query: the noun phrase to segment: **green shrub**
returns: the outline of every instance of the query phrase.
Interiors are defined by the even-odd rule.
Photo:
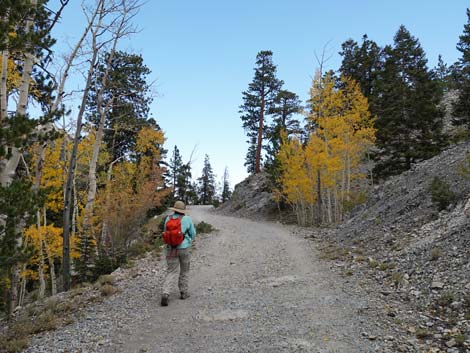
[[[146,254],[147,252],[152,250],[152,249],[151,245],[146,243],[146,242],[140,240],[131,244],[131,245],[128,250],[128,256],[132,258],[138,258]]]
[[[433,334],[430,331],[425,328],[421,328],[416,331],[416,337],[420,339],[424,339],[429,337]]]
[[[458,167],[458,171],[461,176],[467,179],[470,179],[470,153],[468,150],[466,153],[465,161],[461,163]]]
[[[397,285],[401,284],[403,282],[403,278],[404,278],[403,274],[398,272],[396,272],[392,274],[391,279],[394,284]]]
[[[94,269],[94,275],[92,279],[90,280],[93,280],[100,277],[101,275],[105,275],[113,272],[118,266],[118,265],[111,256],[107,256],[101,255],[95,260]]]
[[[447,292],[443,294],[442,293],[441,297],[436,300],[436,303],[441,306],[446,307],[450,305],[455,299],[455,295],[454,294],[450,292]]]
[[[431,195],[432,202],[437,206],[439,210],[444,210],[454,201],[456,197],[450,188],[449,184],[438,177],[434,177],[429,188]]]
[[[463,334],[459,334],[454,337],[454,338],[456,342],[456,345],[459,347],[463,347],[466,340],[466,336]]]
[[[434,261],[438,260],[442,255],[442,249],[440,248],[433,248],[431,252],[431,260]]]
[[[469,309],[470,309],[470,294],[466,294],[464,297],[464,306]]]
[[[212,225],[202,221],[196,225],[196,232],[199,234],[205,234],[213,232],[215,229]]]

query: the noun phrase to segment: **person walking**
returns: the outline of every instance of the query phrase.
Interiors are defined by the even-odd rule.
[[[167,306],[169,301],[169,297],[173,287],[178,277],[178,285],[180,293],[180,299],[186,299],[190,296],[188,287],[190,264],[190,248],[196,235],[196,231],[191,217],[187,215],[186,205],[181,201],[176,201],[173,207],[168,208],[174,213],[165,218],[163,238],[167,245],[165,251],[166,255],[167,271],[162,287],[161,306]],[[179,278],[178,275],[178,268],[179,270]]]

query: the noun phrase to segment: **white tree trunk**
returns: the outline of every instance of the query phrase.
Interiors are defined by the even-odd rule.
[[[8,100],[7,96],[8,96],[7,88],[8,68],[8,64],[9,52],[6,48],[6,50],[2,51],[2,58],[1,60],[2,66],[0,84],[0,125],[7,115],[7,104]]]
[[[43,299],[45,295],[45,291],[46,285],[44,277],[44,264],[45,266],[44,257],[43,242],[44,241],[40,240],[39,245],[39,251],[40,261],[38,269],[39,279],[39,286],[38,297],[39,299]]]
[[[128,5],[126,0],[123,0],[118,6],[120,9],[122,15],[114,33],[112,33],[112,47],[109,53],[106,63],[105,71],[101,79],[101,87],[97,94],[97,110],[100,116],[100,120],[97,128],[93,151],[89,166],[88,181],[88,191],[87,200],[84,212],[83,225],[83,232],[86,234],[91,232],[95,198],[97,192],[96,171],[99,154],[104,132],[104,127],[108,111],[112,105],[113,99],[104,106],[103,103],[103,96],[106,89],[112,64],[117,46],[118,43],[127,29],[129,18]],[[95,45],[93,49],[96,52],[98,49]]]

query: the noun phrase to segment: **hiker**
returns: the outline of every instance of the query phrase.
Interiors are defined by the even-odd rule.
[[[164,241],[167,245],[166,252],[167,272],[163,284],[161,300],[161,306],[168,306],[169,296],[178,276],[178,266],[180,270],[178,284],[180,292],[180,299],[185,299],[189,297],[188,285],[190,265],[190,248],[196,232],[192,219],[187,214],[186,205],[181,201],[176,201],[173,207],[168,208],[174,212],[165,219],[163,237]]]

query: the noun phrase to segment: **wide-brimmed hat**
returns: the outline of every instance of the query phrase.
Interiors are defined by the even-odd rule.
[[[173,207],[169,207],[169,209],[175,212],[185,214],[187,213],[186,206],[184,202],[180,201],[176,201]]]

